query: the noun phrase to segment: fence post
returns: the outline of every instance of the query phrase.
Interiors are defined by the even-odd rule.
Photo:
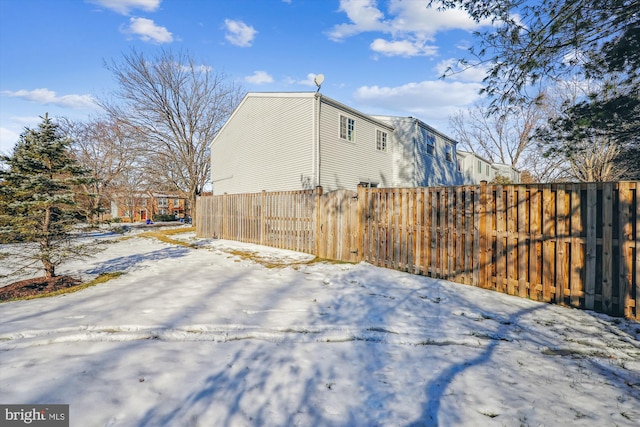
[[[491,239],[489,234],[491,230],[487,226],[487,210],[488,196],[487,181],[482,181],[480,185],[480,204],[478,213],[479,215],[479,225],[480,249],[479,282],[477,286],[484,288],[490,288],[490,282],[488,272],[488,257]]]
[[[364,238],[365,228],[368,229],[367,223],[368,213],[368,199],[369,193],[367,187],[368,186],[360,185],[357,188],[357,223],[356,228],[357,236],[356,240],[357,262],[361,262],[364,257]]]
[[[315,255],[321,258],[321,249],[322,245],[321,241],[322,231],[321,226],[322,228],[321,220],[322,222],[321,209],[321,197],[323,193],[323,189],[322,186],[316,186],[315,191],[315,213],[314,217],[315,225]]]
[[[631,220],[630,210],[632,201],[631,190],[629,182],[621,182],[618,184],[619,218],[618,239],[620,251],[619,262],[619,314],[628,318],[632,317],[631,306],[630,307],[632,281],[631,272],[633,264],[633,252],[631,248],[632,233],[633,227]]]
[[[595,307],[596,271],[597,256],[596,258],[597,244],[597,187],[595,183],[588,183],[587,190],[586,234],[586,251],[585,260],[586,264],[585,283],[585,308],[592,311]]]
[[[259,219],[260,217],[260,244],[265,246],[266,242],[266,237],[265,239],[266,231],[266,191],[262,189],[261,195],[260,214]]]

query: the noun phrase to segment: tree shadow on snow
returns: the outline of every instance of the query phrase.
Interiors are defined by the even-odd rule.
[[[426,389],[427,398],[422,407],[422,413],[419,419],[407,425],[407,427],[436,427],[440,424],[438,417],[447,388],[451,385],[456,377],[464,373],[464,371],[475,368],[481,365],[491,362],[491,358],[503,337],[507,336],[512,326],[517,324],[518,319],[537,311],[546,307],[545,305],[538,305],[515,312],[506,319],[500,319],[498,329],[492,332],[486,331],[479,331],[478,336],[488,340],[488,344],[484,347],[479,355],[471,359],[467,359],[460,362],[452,364],[427,384]]]
[[[114,272],[124,271],[129,269],[140,263],[148,261],[156,261],[164,259],[177,258],[185,256],[190,252],[190,249],[185,247],[170,247],[143,254],[136,254],[115,258],[102,263],[98,266],[86,271],[87,274],[100,274]]]

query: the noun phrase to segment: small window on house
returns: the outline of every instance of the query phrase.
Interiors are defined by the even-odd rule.
[[[176,198],[174,199],[173,200],[173,204],[174,208],[175,208],[179,207],[180,203],[180,199]]]
[[[486,175],[489,176],[490,172],[490,168],[488,164],[486,166]]]
[[[355,120],[341,115],[340,118],[340,138],[351,142],[355,142]]]
[[[158,207],[168,207],[168,198],[159,198],[158,201]]]
[[[462,171],[462,160],[458,159],[457,164],[458,171]]]
[[[447,145],[445,149],[445,159],[450,162],[452,162],[453,161],[452,150],[450,145]]]
[[[387,132],[384,132],[380,130],[376,130],[376,146],[377,150],[382,151],[387,151],[387,136],[388,136]]]
[[[479,159],[478,161],[478,172],[481,173],[482,173],[482,163]]]
[[[426,137],[426,148],[427,154],[432,155],[434,155],[435,145],[435,136],[431,134],[427,134]]]
[[[164,208],[159,208],[158,211],[159,214],[162,215],[168,215],[168,209]]]

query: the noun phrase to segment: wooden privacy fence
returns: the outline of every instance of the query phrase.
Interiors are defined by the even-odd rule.
[[[522,297],[640,319],[640,309],[636,302],[640,296],[640,182],[613,183],[508,185],[491,185],[397,189],[360,187],[357,193],[344,190],[323,194],[321,188],[309,191],[216,196],[199,198],[196,224],[198,235],[243,241],[302,251],[324,258],[355,262],[363,260],[376,265],[476,286]]]
[[[271,246],[314,254],[321,258],[354,262],[358,261],[358,253],[355,247],[358,233],[357,222],[357,193],[353,191],[341,190],[323,194],[322,187],[312,190],[281,192],[269,192],[199,197],[197,203],[196,229],[199,236],[213,237]]]

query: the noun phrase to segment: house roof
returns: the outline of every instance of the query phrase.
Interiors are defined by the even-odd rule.
[[[388,120],[393,120],[407,122],[416,122],[422,127],[437,135],[451,143],[457,146],[458,142],[449,136],[439,131],[433,127],[419,119],[411,116],[396,116],[376,115],[370,117],[373,117],[377,119]]]
[[[218,135],[222,134],[227,125],[231,122],[237,113],[247,101],[249,98],[310,98],[319,97],[323,103],[324,102],[334,106],[339,109],[374,123],[379,126],[394,130],[393,126],[378,119],[374,116],[366,114],[339,102],[320,93],[314,92],[247,92],[244,97],[222,127],[220,129],[212,141],[211,144],[215,141]]]
[[[458,150],[457,152],[458,156],[464,157],[471,156],[483,161],[491,166],[492,162],[491,161],[475,153],[467,151],[462,150]]]

